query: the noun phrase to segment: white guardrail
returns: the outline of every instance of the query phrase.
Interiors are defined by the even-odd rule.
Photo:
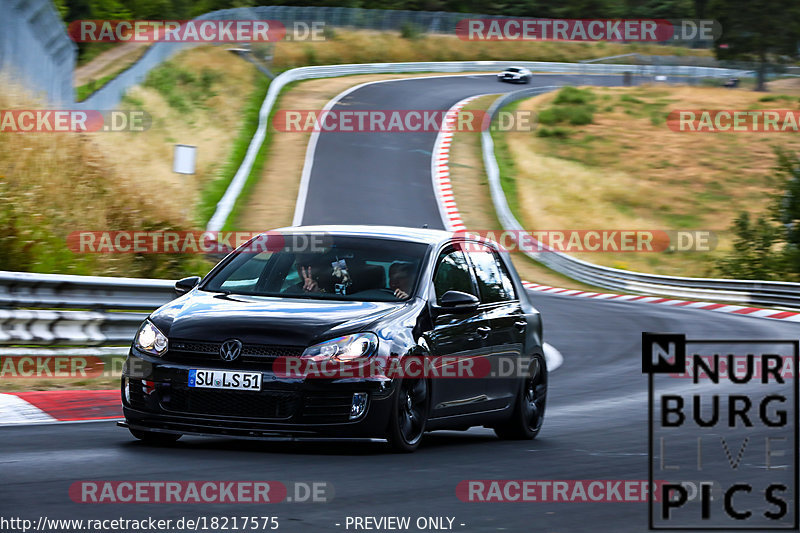
[[[173,282],[168,280],[24,273],[0,271],[0,354],[17,354],[32,351],[54,353],[42,348],[24,348],[46,346],[123,346],[130,343],[137,328],[148,312],[173,298]],[[474,72],[499,70],[513,64],[527,67],[536,72],[553,72],[579,75],[632,73],[639,77],[656,75],[717,78],[744,77],[752,73],[717,68],[522,62],[477,61],[473,62],[411,63],[390,63],[304,67],[284,72],[272,82],[260,111],[258,130],[250,144],[245,158],[208,225],[209,230],[220,230],[231,211],[252,168],[253,161],[265,138],[268,117],[279,93],[286,84],[298,80],[373,73],[426,72]],[[573,278],[593,285],[621,291],[734,302],[771,307],[800,308],[800,284],[773,282],[669,277],[632,272],[599,266],[556,252],[531,254],[538,261]],[[482,138],[484,158],[496,211],[504,228],[514,230],[522,229],[510,211],[500,184],[491,136],[485,131]],[[501,97],[492,105],[491,114],[513,100],[536,94],[537,89],[526,89]],[[99,353],[118,353],[112,348],[94,348]]]
[[[69,275],[40,274],[0,271],[0,346],[109,346],[130,344],[136,330],[149,312],[174,298],[174,282],[169,280]],[[26,353],[23,348],[5,349],[0,352],[5,354]]]

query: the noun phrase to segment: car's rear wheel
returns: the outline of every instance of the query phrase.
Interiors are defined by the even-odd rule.
[[[395,394],[387,435],[390,444],[395,451],[405,453],[413,452],[418,448],[427,424],[429,396],[428,383],[423,377],[415,379],[403,379],[400,384]]]
[[[183,436],[180,434],[153,432],[134,429],[130,429],[130,433],[137,439],[152,444],[170,444],[175,442]]]
[[[535,354],[531,363],[526,377],[519,393],[514,412],[510,420],[503,424],[494,427],[495,434],[502,439],[516,440],[533,439],[538,435],[543,423],[546,405],[547,383],[547,373],[546,362],[542,354]]]

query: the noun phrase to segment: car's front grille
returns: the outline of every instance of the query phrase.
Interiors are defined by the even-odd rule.
[[[174,385],[161,390],[161,407],[166,411],[174,413],[270,420],[287,420],[299,413],[299,422],[315,424],[324,423],[340,423],[349,421],[352,398],[352,393],[302,393],[286,391],[262,391],[258,392],[191,388],[184,385]]]
[[[169,393],[162,398],[162,407],[169,411],[204,415],[267,419],[273,419],[277,420],[290,418],[296,411],[298,400],[297,394],[290,392],[267,391],[257,392],[197,389],[174,385]]]
[[[204,363],[221,361],[220,352],[221,343],[217,342],[187,341],[170,339],[169,348],[164,357],[165,360],[184,363]],[[241,354],[237,360],[238,362],[270,365],[277,357],[298,357],[302,355],[305,347],[282,345],[250,344],[243,344]]]
[[[174,351],[187,352],[202,354],[206,353],[219,354],[221,343],[202,342],[180,341],[170,341],[170,349]]]

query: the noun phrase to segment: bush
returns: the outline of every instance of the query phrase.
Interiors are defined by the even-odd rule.
[[[554,101],[555,104],[588,104],[595,98],[595,94],[589,89],[580,89],[573,87],[564,87],[558,93]]]
[[[313,46],[306,46],[304,50],[306,64],[311,65],[318,65],[318,59],[317,55],[316,50]]]
[[[572,125],[582,125],[591,124],[593,121],[594,110],[593,106],[576,106],[567,108],[567,121]]]
[[[405,22],[401,27],[400,33],[402,38],[414,40],[422,37],[423,33],[421,28],[415,24],[410,22]]]
[[[738,279],[747,279],[770,280],[776,278],[776,273],[780,271],[780,259],[775,249],[780,237],[777,229],[767,218],[762,216],[752,222],[747,212],[743,212],[735,221],[733,227],[735,235],[733,246],[734,251],[718,263],[718,269],[724,277]]]
[[[338,37],[337,33],[333,26],[326,24],[323,29],[323,35],[326,40],[336,40]]]
[[[184,68],[168,61],[150,71],[143,85],[154,89],[162,95],[167,102],[169,106],[181,112],[189,112],[195,107],[203,105],[206,100],[216,94],[213,90],[214,84],[220,80],[221,74],[208,69],[203,69],[199,76]]]
[[[553,125],[564,121],[564,107],[558,106],[551,106],[540,111],[538,115],[538,123],[545,125]]]
[[[564,123],[568,123],[575,126],[584,125],[592,123],[595,109],[593,105],[583,105],[565,106],[555,105],[541,111],[538,116],[539,123],[546,125],[552,125]]]
[[[767,95],[759,98],[759,102],[773,102],[783,100],[789,102],[794,100],[794,97],[786,95]]]
[[[589,90],[579,89],[572,87],[565,87],[559,91],[554,100],[553,105],[540,111],[538,117],[539,123],[544,125],[551,126],[558,124],[569,124],[575,126],[585,125],[593,122],[594,113],[596,108],[590,102],[596,98],[596,95]],[[540,136],[552,136],[547,133]]]
[[[666,123],[666,120],[669,114],[661,112],[654,111],[650,113],[650,121],[653,126],[660,126]]]
[[[620,97],[620,102],[625,102],[629,103],[640,104],[645,103],[640,99],[635,97],[627,94],[625,94]]]
[[[800,277],[800,195],[800,157],[778,150],[775,176],[783,191],[774,197],[772,208],[753,222],[747,212],[743,212],[735,221],[732,228],[734,234],[733,251],[717,263],[717,269],[725,277],[745,279],[795,281]]]
[[[549,137],[556,138],[565,138],[569,137],[570,133],[570,129],[560,126],[556,126],[551,128],[545,127],[541,127],[536,130],[536,135],[545,138]]]

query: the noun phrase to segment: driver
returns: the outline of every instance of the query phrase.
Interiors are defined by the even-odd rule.
[[[408,263],[397,262],[392,264],[389,269],[389,287],[393,292],[394,296],[400,299],[408,298],[411,290],[411,286],[413,279],[412,265]]]
[[[321,280],[325,280],[326,268],[329,264],[323,257],[312,257],[306,260],[298,260],[295,265],[300,278],[299,282],[287,288],[284,292],[296,294],[303,293],[323,293],[327,291],[321,284]]]

